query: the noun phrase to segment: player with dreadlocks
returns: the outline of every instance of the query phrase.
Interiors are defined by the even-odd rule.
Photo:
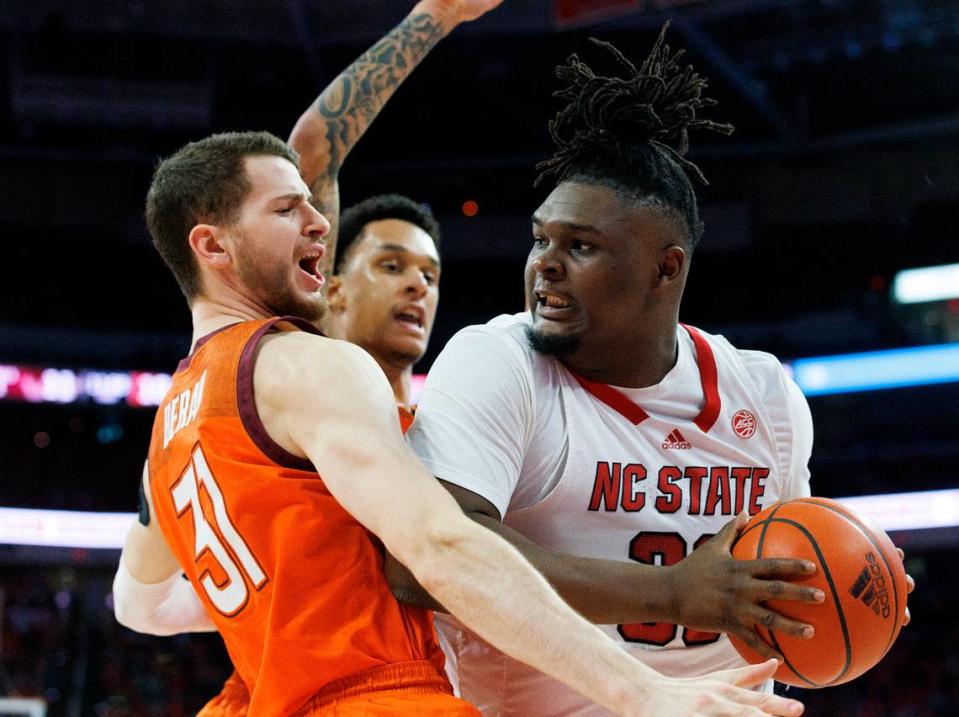
[[[556,95],[567,102],[549,126],[557,154],[540,165],[540,179],[556,185],[532,218],[533,243],[525,273],[529,312],[466,328],[452,339],[432,367],[410,435],[414,450],[474,519],[510,540],[549,580],[569,603],[638,659],[668,674],[686,677],[744,664],[721,631],[738,635],[768,656],[779,654],[755,634],[756,623],[793,636],[811,636],[813,629],[767,609],[767,598],[820,602],[822,593],[788,581],[808,575],[815,567],[799,560],[735,561],[729,549],[746,517],[775,501],[808,495],[812,426],[806,401],[774,356],[734,348],[725,339],[679,323],[679,309],[693,251],[702,231],[691,177],[706,182],[700,170],[686,158],[690,130],[733,131],[699,115],[714,102],[702,95],[707,82],[666,46],[663,29],[648,59],[638,68],[609,43],[595,43],[611,52],[620,72],[602,76],[574,55],[556,71],[564,86]],[[491,715],[596,715],[608,713],[552,679],[505,656],[451,618],[438,617],[450,645],[463,696]],[[413,602],[424,598],[397,568],[393,575],[395,593]]]

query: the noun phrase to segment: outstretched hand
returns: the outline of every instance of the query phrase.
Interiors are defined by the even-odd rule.
[[[432,5],[453,23],[457,24],[474,20],[499,6],[504,0],[425,0]]]
[[[673,567],[677,605],[677,623],[700,630],[724,632],[737,636],[763,657],[782,659],[782,655],[762,639],[756,629],[757,625],[776,632],[802,638],[812,638],[813,627],[785,617],[769,609],[764,602],[770,599],[820,603],[825,597],[821,590],[789,581],[809,577],[815,570],[815,564],[804,560],[773,558],[739,561],[730,554],[733,543],[749,517],[743,513],[724,526],[718,534]]]
[[[760,717],[764,715],[799,717],[805,709],[799,701],[753,689],[772,677],[779,663],[771,660],[759,664],[710,674],[694,678],[672,678],[658,684],[643,705],[637,707],[635,714],[646,715],[668,715],[678,717]]]

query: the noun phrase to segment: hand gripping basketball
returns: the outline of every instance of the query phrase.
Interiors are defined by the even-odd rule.
[[[816,563],[816,572],[799,581],[804,585],[824,591],[827,599],[820,605],[782,602],[778,599],[769,600],[769,608],[815,626],[815,637],[810,640],[798,640],[792,635],[761,625],[757,627],[762,637],[782,653],[785,661],[775,674],[776,680],[803,687],[823,687],[844,683],[860,675],[877,663],[891,647],[908,618],[907,595],[912,589],[912,582],[905,572],[901,554],[883,531],[841,503],[823,498],[802,498],[773,505],[752,518],[733,547],[733,555],[745,559],[772,556],[803,558]],[[750,662],[760,661],[762,653],[732,634],[733,645]]]
[[[812,629],[806,622],[785,616],[765,603],[773,598],[787,605],[809,605],[821,602],[824,596],[821,590],[797,581],[807,578],[815,571],[815,565],[811,561],[784,557],[736,560],[730,550],[740,531],[747,523],[747,513],[742,514],[724,526],[720,532],[673,567],[673,590],[676,616],[674,621],[685,626],[706,631],[723,632],[734,635],[764,658],[783,656],[760,635],[757,625],[800,639],[811,637]]]

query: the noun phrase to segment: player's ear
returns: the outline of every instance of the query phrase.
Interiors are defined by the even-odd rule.
[[[666,248],[661,255],[658,267],[658,280],[661,285],[668,285],[682,278],[687,259],[687,255],[685,249],[677,245],[673,245]]]
[[[198,261],[216,269],[222,269],[230,265],[231,259],[221,239],[218,227],[208,224],[196,224],[189,234],[189,243]]]
[[[339,275],[334,275],[329,278],[327,290],[327,302],[331,313],[335,315],[343,312],[346,308],[346,298],[344,289],[342,279]]]

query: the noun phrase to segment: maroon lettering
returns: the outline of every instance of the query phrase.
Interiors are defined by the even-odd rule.
[[[733,467],[731,470],[733,479],[735,482],[735,514],[739,514],[743,510],[746,487],[745,485],[750,476],[752,469],[748,467]]]
[[[753,468],[751,487],[749,501],[749,513],[753,515],[761,511],[761,507],[760,502],[765,492],[765,483],[770,471],[768,468],[761,467]]]
[[[725,466],[717,466],[710,469],[710,476],[704,513],[706,515],[715,515],[717,505],[721,504],[720,515],[731,515],[731,504],[729,480],[729,468]]]
[[[619,493],[621,470],[621,463],[609,463],[601,461],[597,463],[596,475],[594,481],[594,486],[588,510],[598,512],[601,501],[605,511],[612,512],[616,510],[619,499]]]
[[[640,464],[631,464],[625,466],[622,471],[622,499],[621,504],[624,511],[631,512],[638,512],[645,506],[645,493],[636,485],[647,478],[646,468]]]
[[[655,504],[656,510],[662,513],[676,513],[682,505],[682,491],[680,486],[676,485],[676,481],[682,479],[682,472],[677,466],[664,466],[659,470],[658,481],[658,489],[661,495],[656,498]]]
[[[685,476],[689,481],[690,502],[689,509],[689,514],[694,515],[700,515],[700,510],[702,481],[707,475],[707,467],[689,466],[685,470]]]
[[[646,564],[667,566],[676,564],[686,556],[686,543],[678,533],[644,532],[634,536],[629,545],[629,557],[633,560]],[[618,625],[618,631],[625,641],[664,646],[674,639],[678,629],[675,624],[663,623],[631,623]]]

